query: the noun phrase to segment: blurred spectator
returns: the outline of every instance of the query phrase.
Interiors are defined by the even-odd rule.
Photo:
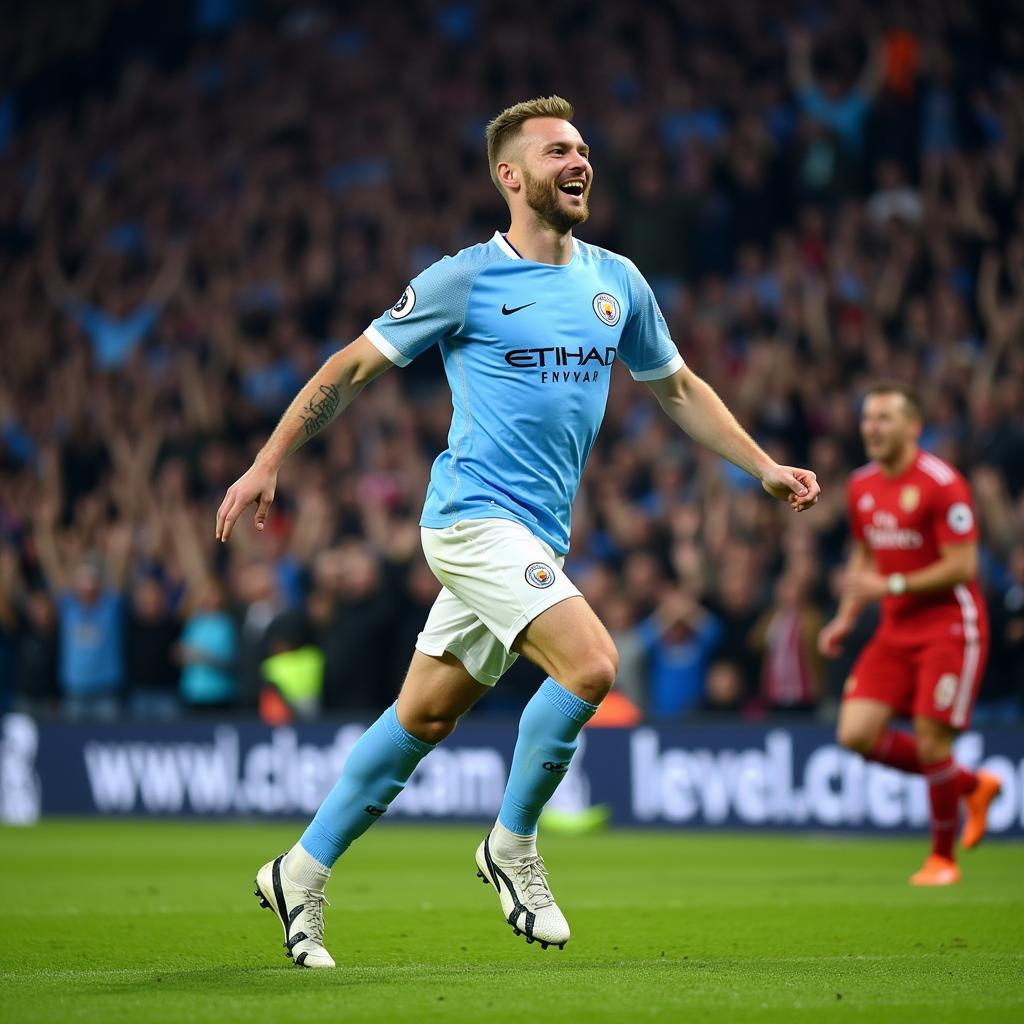
[[[721,625],[715,617],[699,605],[693,595],[682,589],[672,589],[665,594],[653,614],[636,626],[636,634],[647,655],[650,692],[648,707],[651,714],[660,718],[679,717],[687,714],[700,704],[704,696],[708,664],[721,635]]]
[[[17,553],[12,547],[2,547],[0,551],[0,715],[10,710],[14,702],[14,685],[20,629],[19,612],[20,584]]]
[[[141,292],[138,286],[123,286],[105,291],[104,298],[110,305],[109,310],[94,305],[83,298],[78,286],[70,284],[64,276],[53,252],[44,253],[44,282],[53,301],[64,308],[89,337],[95,364],[99,369],[108,370],[122,366],[134,350],[152,330],[164,305],[178,284],[183,267],[181,250],[175,252],[148,292]],[[82,272],[91,278],[95,276],[95,268],[91,266]]]
[[[716,715],[720,714],[737,715],[742,711],[748,695],[742,670],[735,661],[723,659],[714,662],[708,669],[702,711],[707,714]]]
[[[143,576],[133,585],[126,632],[126,670],[130,711],[138,718],[166,720],[176,716],[179,711],[178,686],[179,670],[172,656],[181,631],[180,623],[170,610],[165,590],[160,581],[151,576]]]
[[[809,117],[836,134],[849,154],[858,158],[862,150],[864,127],[874,97],[881,85],[884,72],[884,56],[880,40],[870,43],[868,59],[858,79],[848,85],[842,81],[842,66],[837,52],[828,53],[819,72],[815,73],[813,57],[814,36],[805,29],[794,29],[789,36],[789,73],[801,107]],[[835,40],[834,49],[847,46],[847,40]]]
[[[417,558],[406,571],[400,595],[400,604],[393,621],[393,629],[389,642],[390,654],[388,676],[397,689],[403,681],[419,634],[422,630],[434,601],[440,592],[441,585],[422,558]]]
[[[760,697],[770,711],[806,711],[815,709],[822,693],[822,663],[817,651],[817,636],[825,622],[824,614],[811,602],[810,581],[806,575],[790,570],[777,581],[772,608],[767,611],[754,629],[754,642],[763,651]]]
[[[1018,720],[1024,710],[1024,544],[1017,544],[1010,554],[1008,581],[995,594],[991,603],[992,613],[991,629],[992,641],[991,666],[979,696],[979,721],[998,720],[1012,723]]]
[[[817,594],[844,555],[844,479],[863,458],[857,427],[859,396],[874,377],[900,376],[922,393],[929,445],[972,477],[983,535],[982,568],[996,619],[1015,590],[1007,564],[1024,526],[1024,36],[1000,5],[907,6],[716,3],[596,5],[582,21],[571,4],[526,0],[513,11],[481,5],[471,47],[434,0],[414,0],[381,13],[361,0],[296,16],[283,5],[151,5],[141,20],[120,0],[99,0],[74,8],[41,0],[13,11],[0,28],[10,70],[0,112],[0,315],[5,340],[0,379],[0,551],[13,547],[18,579],[0,586],[0,695],[48,707],[54,656],[68,710],[112,714],[121,696],[164,687],[172,642],[168,608],[134,590],[130,617],[119,592],[126,578],[159,580],[172,618],[184,607],[211,650],[182,673],[218,702],[251,713],[267,680],[266,660],[293,650],[302,629],[324,657],[322,703],[329,712],[382,708],[396,692],[435,585],[421,564],[416,524],[431,461],[446,441],[451,402],[436,351],[374,381],[352,412],[287,462],[266,534],[242,524],[227,550],[215,547],[210,523],[225,488],[249,463],[294,390],[326,356],[358,335],[422,266],[502,228],[508,215],[489,179],[481,126],[508,103],[539,91],[568,95],[594,152],[596,189],[582,239],[625,252],[651,280],[682,353],[777,458],[809,462],[825,484],[821,504],[795,528],[748,477],[689,445],[660,413],[646,388],[618,367],[575,509],[569,570],[620,641],[622,691],[657,714],[655,665],[693,654],[698,616],[659,633],[648,668],[638,668],[640,623],[656,624],[669,581],[719,620],[722,637],[669,706],[745,707],[767,671],[782,706],[812,690],[804,670],[770,669],[749,642],[755,622],[780,624],[792,609],[776,581],[795,572]],[[1021,666],[1012,646],[993,657],[983,693],[1019,694]],[[522,664],[480,709],[512,708],[534,678]],[[521,26],[566,24],[558,44]],[[842,667],[828,667],[828,696],[842,686]],[[798,645],[770,648],[788,665]]]
[[[349,541],[343,545],[319,554],[314,567],[318,589],[311,599],[316,607],[314,618],[320,633],[319,643],[325,654],[323,702],[325,708],[333,710],[364,710],[384,706],[397,694],[397,688],[385,671],[391,656],[392,630],[395,596],[391,587],[386,586],[381,565],[363,543]]]
[[[59,632],[57,610],[52,598],[44,589],[32,589],[25,594],[19,642],[16,653],[15,692],[19,707],[23,710],[46,715],[53,714],[57,708],[60,694],[58,683],[59,650],[58,643]]]
[[[865,211],[867,217],[876,229],[884,229],[890,220],[896,219],[903,221],[906,225],[916,226],[923,216],[924,208],[921,193],[907,183],[903,168],[895,160],[885,160],[880,163],[877,171],[878,187],[867,201]]]
[[[235,670],[238,651],[238,638],[236,629],[227,607],[227,596],[224,586],[215,578],[208,578],[189,596],[189,609],[177,649],[181,664],[180,693],[185,706],[191,710],[223,710],[236,704],[238,692]]]
[[[722,625],[721,636],[716,653],[729,661],[739,676],[740,690],[739,701],[756,694],[760,680],[760,656],[754,641],[755,627],[761,617],[763,607],[759,592],[760,574],[755,553],[749,546],[737,544],[730,549],[718,581],[717,592],[708,605]]]
[[[265,681],[264,662],[272,652],[268,641],[276,625],[288,614],[289,610],[271,564],[260,559],[249,562],[237,562],[233,580],[234,614],[238,646],[235,652],[238,692],[234,695],[247,707],[255,707]],[[229,600],[229,594],[225,590],[225,600]]]
[[[107,569],[102,558],[94,552],[78,555],[73,571],[65,566],[72,560],[60,552],[54,530],[52,505],[42,508],[35,524],[35,540],[40,563],[48,586],[56,601],[59,619],[59,681],[65,713],[72,719],[112,720],[118,716],[120,698],[125,679],[123,647],[124,643],[124,602],[122,590],[128,564],[130,536],[126,523],[111,529],[108,534],[111,557]]]
[[[302,611],[290,610],[279,616],[267,630],[267,656],[261,666],[263,681],[258,703],[261,718],[269,724],[283,724],[296,717],[309,719],[314,716],[320,707],[324,670],[324,653],[313,641],[312,626]]]
[[[625,596],[615,592],[598,608],[599,616],[611,635],[619,656],[619,667],[614,688],[644,713],[647,709],[650,695],[647,679],[645,649],[637,628],[635,608]]]

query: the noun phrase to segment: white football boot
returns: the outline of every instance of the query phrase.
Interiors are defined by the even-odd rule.
[[[497,860],[490,851],[489,834],[481,843],[476,852],[477,875],[487,884],[493,884],[498,894],[503,914],[516,935],[524,934],[528,943],[539,942],[543,950],[553,944],[562,949],[570,937],[570,930],[565,918],[555,902],[546,879],[547,871],[540,856],[534,855],[510,861]]]
[[[296,966],[308,968],[334,968],[336,963],[324,946],[324,904],[328,902],[322,892],[302,887],[289,880],[282,870],[283,854],[259,869],[255,882],[255,892],[261,907],[273,910],[277,915],[284,930],[286,955],[294,960]]]

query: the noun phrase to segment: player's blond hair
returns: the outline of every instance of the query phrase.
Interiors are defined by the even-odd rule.
[[[508,146],[520,136],[523,123],[531,118],[550,117],[569,121],[573,118],[574,109],[571,103],[558,95],[544,96],[520,102],[504,110],[488,123],[485,131],[490,172],[492,180],[504,198],[505,192],[497,176],[497,165],[507,151]]]

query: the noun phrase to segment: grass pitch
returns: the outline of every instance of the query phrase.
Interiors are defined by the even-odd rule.
[[[384,826],[371,831],[343,860],[331,884],[326,937],[339,969],[325,972],[299,970],[283,954],[278,920],[251,896],[255,868],[294,841],[295,826],[65,821],[0,832],[3,930],[0,939],[0,1017],[7,1022],[346,1022],[444,1022],[815,1021],[1024,1021],[1024,848],[995,842],[964,858],[965,882],[946,890],[912,890],[904,880],[924,857],[926,841],[626,832],[542,841],[555,892],[574,930],[565,951],[528,945],[503,923],[493,890],[476,880],[473,854],[481,829]]]

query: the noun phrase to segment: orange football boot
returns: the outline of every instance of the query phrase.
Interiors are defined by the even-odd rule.
[[[978,783],[974,791],[965,798],[966,816],[961,837],[961,844],[966,850],[978,845],[985,836],[988,810],[991,803],[1001,790],[1001,781],[995,774],[981,770],[977,772]]]
[[[935,854],[930,854],[921,869],[910,877],[909,883],[914,886],[945,886],[958,883],[961,877],[960,870],[956,862]]]

